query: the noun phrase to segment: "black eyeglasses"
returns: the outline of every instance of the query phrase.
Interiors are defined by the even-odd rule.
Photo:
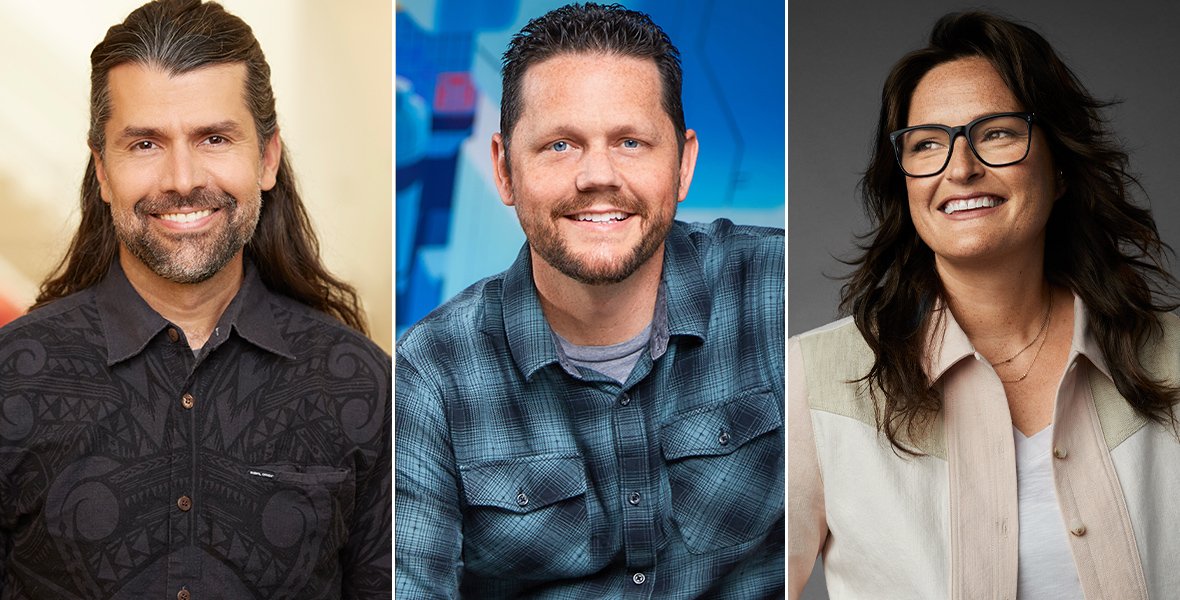
[[[1029,150],[1034,112],[1012,112],[987,115],[962,126],[924,125],[904,128],[888,134],[898,162],[905,175],[912,177],[926,177],[940,174],[949,163],[955,140],[960,134],[965,137],[971,150],[982,163],[991,167],[1000,167],[1014,164],[1026,159]]]

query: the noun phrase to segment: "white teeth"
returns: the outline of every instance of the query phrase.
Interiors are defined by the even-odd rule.
[[[188,213],[169,213],[156,215],[162,219],[180,223],[186,223],[194,221],[212,214],[215,209],[206,209],[204,210]]]
[[[574,220],[581,221],[601,222],[618,221],[626,220],[627,216],[624,212],[609,212],[607,213],[586,213],[574,215]]]
[[[1005,201],[992,197],[981,197],[962,200],[953,200],[945,204],[941,210],[948,215],[959,211],[968,210],[979,208],[989,208],[998,206]]]

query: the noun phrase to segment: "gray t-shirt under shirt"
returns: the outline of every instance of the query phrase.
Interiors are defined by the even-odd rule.
[[[553,332],[568,360],[578,367],[587,368],[612,378],[621,384],[625,382],[639,359],[643,350],[650,343],[652,326],[650,322],[637,336],[618,344],[603,346],[582,346],[573,344],[555,332]]]

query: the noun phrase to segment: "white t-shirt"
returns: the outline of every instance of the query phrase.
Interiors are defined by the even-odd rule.
[[[1053,424],[1028,438],[1013,426],[1017,472],[1019,523],[1019,550],[1017,598],[1025,600],[1080,600],[1084,598],[1076,565],[1069,545],[1068,532],[1059,507],[1052,476],[1052,446]]]

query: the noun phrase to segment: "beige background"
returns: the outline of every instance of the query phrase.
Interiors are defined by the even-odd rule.
[[[392,3],[387,0],[350,0],[344,3],[315,0],[223,0],[222,5],[251,25],[270,62],[282,137],[322,244],[323,256],[329,268],[360,290],[374,340],[388,352],[392,351]],[[25,307],[32,301],[39,283],[60,259],[77,225],[79,186],[88,156],[85,139],[88,124],[89,54],[110,26],[120,22],[144,0],[54,1],[0,0],[0,294]]]

